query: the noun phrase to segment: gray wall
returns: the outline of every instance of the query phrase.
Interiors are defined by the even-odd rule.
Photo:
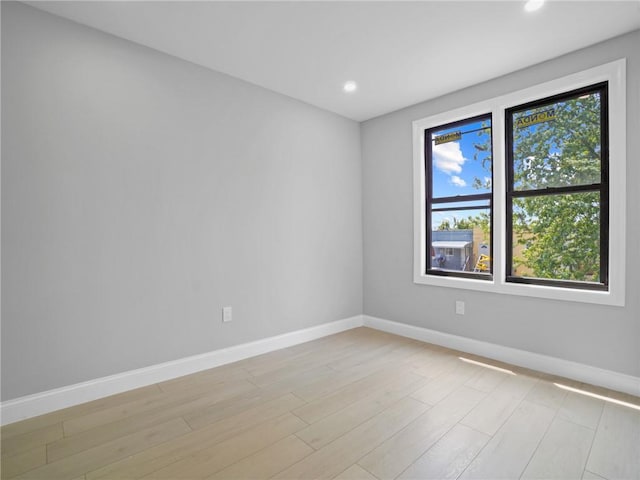
[[[19,4],[2,2],[2,395],[3,400],[311,326],[361,313],[364,281],[364,313],[640,376],[640,259],[640,225],[636,206],[640,204],[640,137],[640,65],[640,31],[450,95],[363,123],[360,129],[356,123],[271,92]],[[627,304],[623,309],[414,285],[412,281],[412,121],[623,57],[628,57]],[[220,310],[225,304],[234,306],[234,322],[222,325]],[[466,300],[466,316],[454,315],[454,300]]]
[[[637,207],[640,203],[640,134],[639,108],[640,78],[640,30],[519,72],[365,122],[361,125],[363,164],[364,293],[364,313],[370,315],[578,362],[633,375],[640,376],[640,246],[640,224]],[[622,308],[483,293],[413,284],[412,280],[413,242],[412,121],[431,115],[497,96],[617,59],[627,56],[627,229],[626,306]],[[454,312],[454,300],[466,300],[466,316],[456,316]]]
[[[2,2],[2,396],[3,400],[361,314],[362,310],[362,242],[360,138],[358,124],[314,107],[19,4]],[[221,324],[221,306],[234,307],[234,322]]]

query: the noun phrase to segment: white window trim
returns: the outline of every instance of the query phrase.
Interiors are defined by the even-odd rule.
[[[420,284],[560,300],[619,306],[625,305],[626,203],[626,58],[612,62],[518,91],[453,110],[430,116],[413,122],[414,169],[414,282]],[[505,282],[506,236],[506,201],[505,140],[504,135],[505,109],[605,81],[609,84],[609,242],[608,291],[584,290],[551,286],[511,283]],[[487,280],[426,275],[426,229],[424,133],[426,129],[488,113],[492,113],[493,167],[493,280]]]

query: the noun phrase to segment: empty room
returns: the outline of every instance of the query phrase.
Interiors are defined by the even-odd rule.
[[[340,480],[481,479],[640,480],[640,2],[635,0],[373,1],[117,1],[1,1],[1,227],[0,418],[2,479],[336,479]]]

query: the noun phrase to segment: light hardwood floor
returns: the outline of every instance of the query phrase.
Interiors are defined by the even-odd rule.
[[[358,328],[322,339],[2,427],[2,478],[67,479],[269,479],[457,479],[640,479],[640,411],[563,390],[553,385],[553,381],[640,405],[638,398],[506,365],[365,328]],[[513,375],[461,361],[460,356],[513,370]]]

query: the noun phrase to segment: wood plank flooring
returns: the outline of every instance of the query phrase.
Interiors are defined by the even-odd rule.
[[[1,429],[2,479],[92,480],[99,479],[340,479],[344,480],[431,479],[640,479],[640,411],[560,389],[555,382],[640,405],[639,398],[498,363],[462,353],[365,328],[358,328],[322,339],[8,425]],[[461,361],[460,356],[513,370],[513,375]]]

